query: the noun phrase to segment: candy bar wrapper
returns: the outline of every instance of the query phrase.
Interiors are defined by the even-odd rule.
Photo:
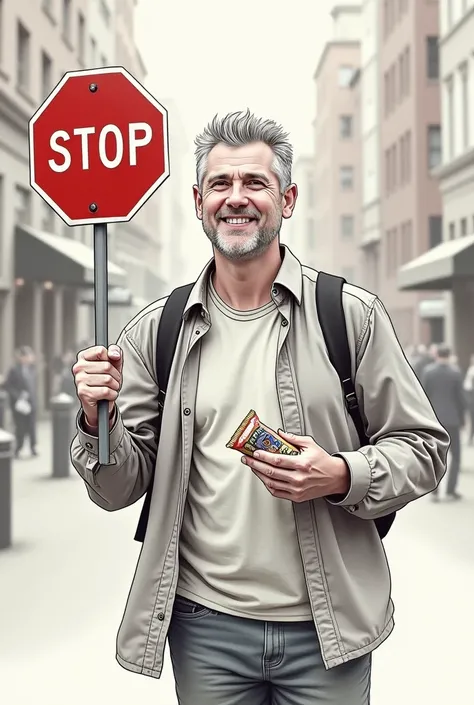
[[[293,455],[299,455],[299,450],[286,441],[273,430],[261,422],[258,416],[254,410],[250,410],[237,429],[230,440],[226,445],[227,448],[234,449],[246,455],[252,456],[256,450],[261,450],[274,453]]]

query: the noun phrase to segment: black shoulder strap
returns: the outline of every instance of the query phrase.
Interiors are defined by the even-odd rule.
[[[195,283],[191,283],[177,288],[171,292],[164,306],[158,327],[156,345],[156,372],[159,391],[158,398],[158,404],[159,414],[158,418],[157,439],[158,443],[160,438],[162,416],[168,383],[176,347],[181,328],[183,313],[190,293]],[[143,542],[148,521],[154,477],[153,473],[144,501],[134,540]]]
[[[337,372],[342,386],[347,409],[353,421],[358,434],[361,445],[367,445],[369,441],[366,435],[351,373],[351,354],[348,339],[342,297],[343,286],[346,280],[340,277],[323,272],[319,272],[317,277],[315,290],[317,313],[331,363]]]

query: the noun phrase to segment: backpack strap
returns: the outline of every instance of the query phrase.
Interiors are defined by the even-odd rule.
[[[176,348],[182,324],[182,319],[187,300],[195,283],[191,283],[177,288],[172,291],[164,305],[157,331],[156,350],[156,370],[159,393],[158,394],[158,405],[157,442],[159,444],[162,418],[169,378]],[[147,526],[154,480],[154,468],[139,519],[135,537],[136,541],[143,542]]]
[[[370,444],[370,440],[366,434],[353,380],[351,368],[351,357],[342,297],[343,288],[346,279],[323,272],[319,272],[316,281],[315,294],[318,317],[331,363],[337,372],[342,386],[347,410],[352,419],[358,434],[361,447]],[[373,520],[381,540],[387,535],[395,519],[395,513],[394,512]]]
[[[331,363],[337,372],[342,386],[347,410],[353,421],[358,434],[361,446],[369,444],[360,410],[352,377],[351,366],[351,354],[347,334],[347,330],[342,299],[343,284],[347,281],[343,278],[323,272],[319,272],[316,281],[315,295],[318,317]]]

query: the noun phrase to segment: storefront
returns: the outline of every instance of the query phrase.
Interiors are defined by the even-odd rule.
[[[398,280],[399,288],[404,291],[427,291],[450,292],[451,304],[446,318],[447,322],[446,339],[451,342],[462,369],[467,370],[470,355],[474,353],[474,234],[444,242],[407,264],[399,270]]]

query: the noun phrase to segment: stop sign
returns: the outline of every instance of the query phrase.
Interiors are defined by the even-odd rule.
[[[29,129],[30,165],[30,182],[33,189],[47,202],[68,225],[129,221],[145,202],[169,175],[168,130],[166,109],[148,93],[140,83],[121,66],[90,71],[68,72],[30,120]]]

